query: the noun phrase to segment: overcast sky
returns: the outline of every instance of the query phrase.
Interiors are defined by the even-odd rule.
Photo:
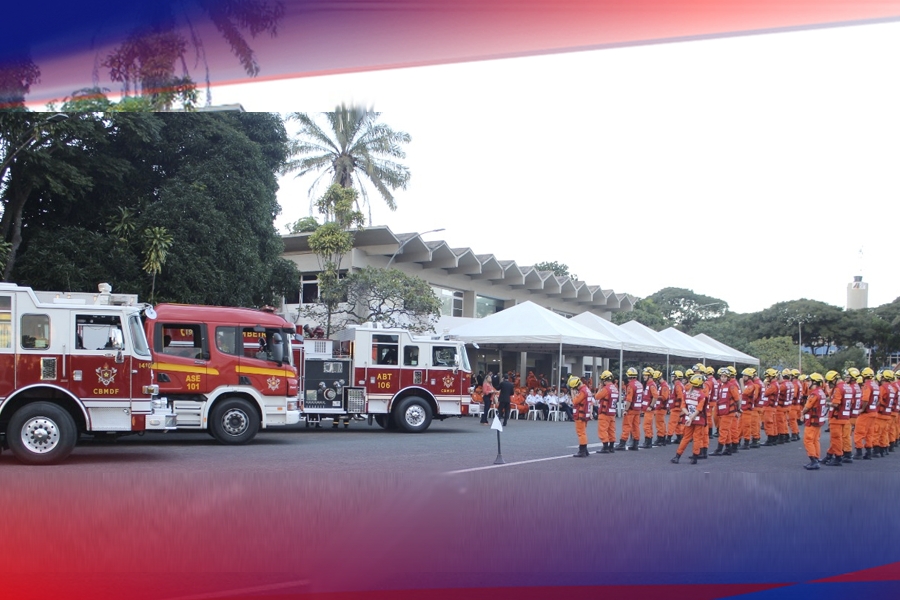
[[[391,212],[373,195],[373,225],[388,225],[395,233],[446,229],[425,237],[527,265],[546,260],[562,262],[587,283],[643,297],[670,285],[721,298],[736,312],[758,311],[780,301],[808,297],[844,307],[847,283],[860,273],[870,285],[869,306],[877,306],[900,297],[896,212],[900,171],[900,23],[815,30],[299,79],[213,88],[213,104],[241,103],[247,111],[324,111],[341,102],[367,104],[382,113],[381,121],[412,136],[406,163],[413,174],[408,189],[397,193],[398,211]],[[308,214],[310,178],[281,180],[279,227]]]

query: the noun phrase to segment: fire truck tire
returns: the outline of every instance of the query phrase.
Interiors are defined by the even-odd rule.
[[[396,423],[392,415],[388,414],[379,414],[374,416],[375,422],[381,427],[388,430],[393,430],[397,428]]]
[[[7,429],[7,443],[17,459],[26,464],[40,465],[57,463],[69,456],[76,444],[78,437],[77,427],[71,415],[65,410],[57,405],[47,402],[34,402],[24,406],[13,414]]]
[[[215,439],[224,444],[234,445],[247,443],[255,437],[260,427],[260,418],[254,406],[246,400],[241,398],[225,398],[217,403],[214,407],[209,420],[209,430]]]
[[[430,405],[424,399],[414,396],[403,399],[395,410],[394,419],[400,429],[409,433],[417,433],[425,431],[430,426],[433,416]]]

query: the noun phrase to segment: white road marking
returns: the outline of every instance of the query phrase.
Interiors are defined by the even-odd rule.
[[[559,456],[528,460],[481,467],[471,468],[447,472],[444,474],[458,474],[478,471],[511,466],[548,461],[572,457],[572,455],[565,455],[563,456]]]

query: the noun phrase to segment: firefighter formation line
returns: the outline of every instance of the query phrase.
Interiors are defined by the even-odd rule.
[[[857,459],[867,460],[884,457],[895,450],[900,432],[900,414],[897,407],[900,387],[893,370],[874,371],[869,368],[803,375],[797,369],[766,369],[761,380],[755,368],[745,368],[739,376],[735,367],[714,368],[698,364],[686,371],[674,371],[672,386],[662,377],[662,373],[650,367],[643,369],[641,379],[635,367],[626,371],[627,382],[622,393],[623,422],[621,435],[617,441],[615,421],[620,400],[620,391],[610,370],[600,374],[600,389],[595,393],[576,375],[568,379],[579,449],[575,457],[588,457],[587,423],[591,417],[593,403],[597,411],[598,434],[603,447],[596,454],[610,454],[618,450],[636,450],[678,444],[671,462],[677,464],[689,445],[693,448],[689,460],[692,465],[707,457],[711,437],[718,437],[714,456],[730,456],[740,451],[801,441],[799,425],[803,424],[803,442],[810,462],[803,466],[809,470],[819,469],[820,465],[841,466]],[[821,460],[820,435],[826,423],[830,430],[830,443],[825,458]],[[761,444],[761,429],[767,436]]]

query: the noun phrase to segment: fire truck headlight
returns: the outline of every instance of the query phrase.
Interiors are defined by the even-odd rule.
[[[167,398],[155,396],[151,401],[151,405],[153,409],[163,409],[167,408]]]
[[[299,405],[298,401],[294,400],[295,401],[288,401],[287,406],[287,410],[290,411],[298,411],[299,409]]]
[[[146,385],[142,387],[143,394],[148,395],[159,395],[159,385],[155,384],[150,385]]]

